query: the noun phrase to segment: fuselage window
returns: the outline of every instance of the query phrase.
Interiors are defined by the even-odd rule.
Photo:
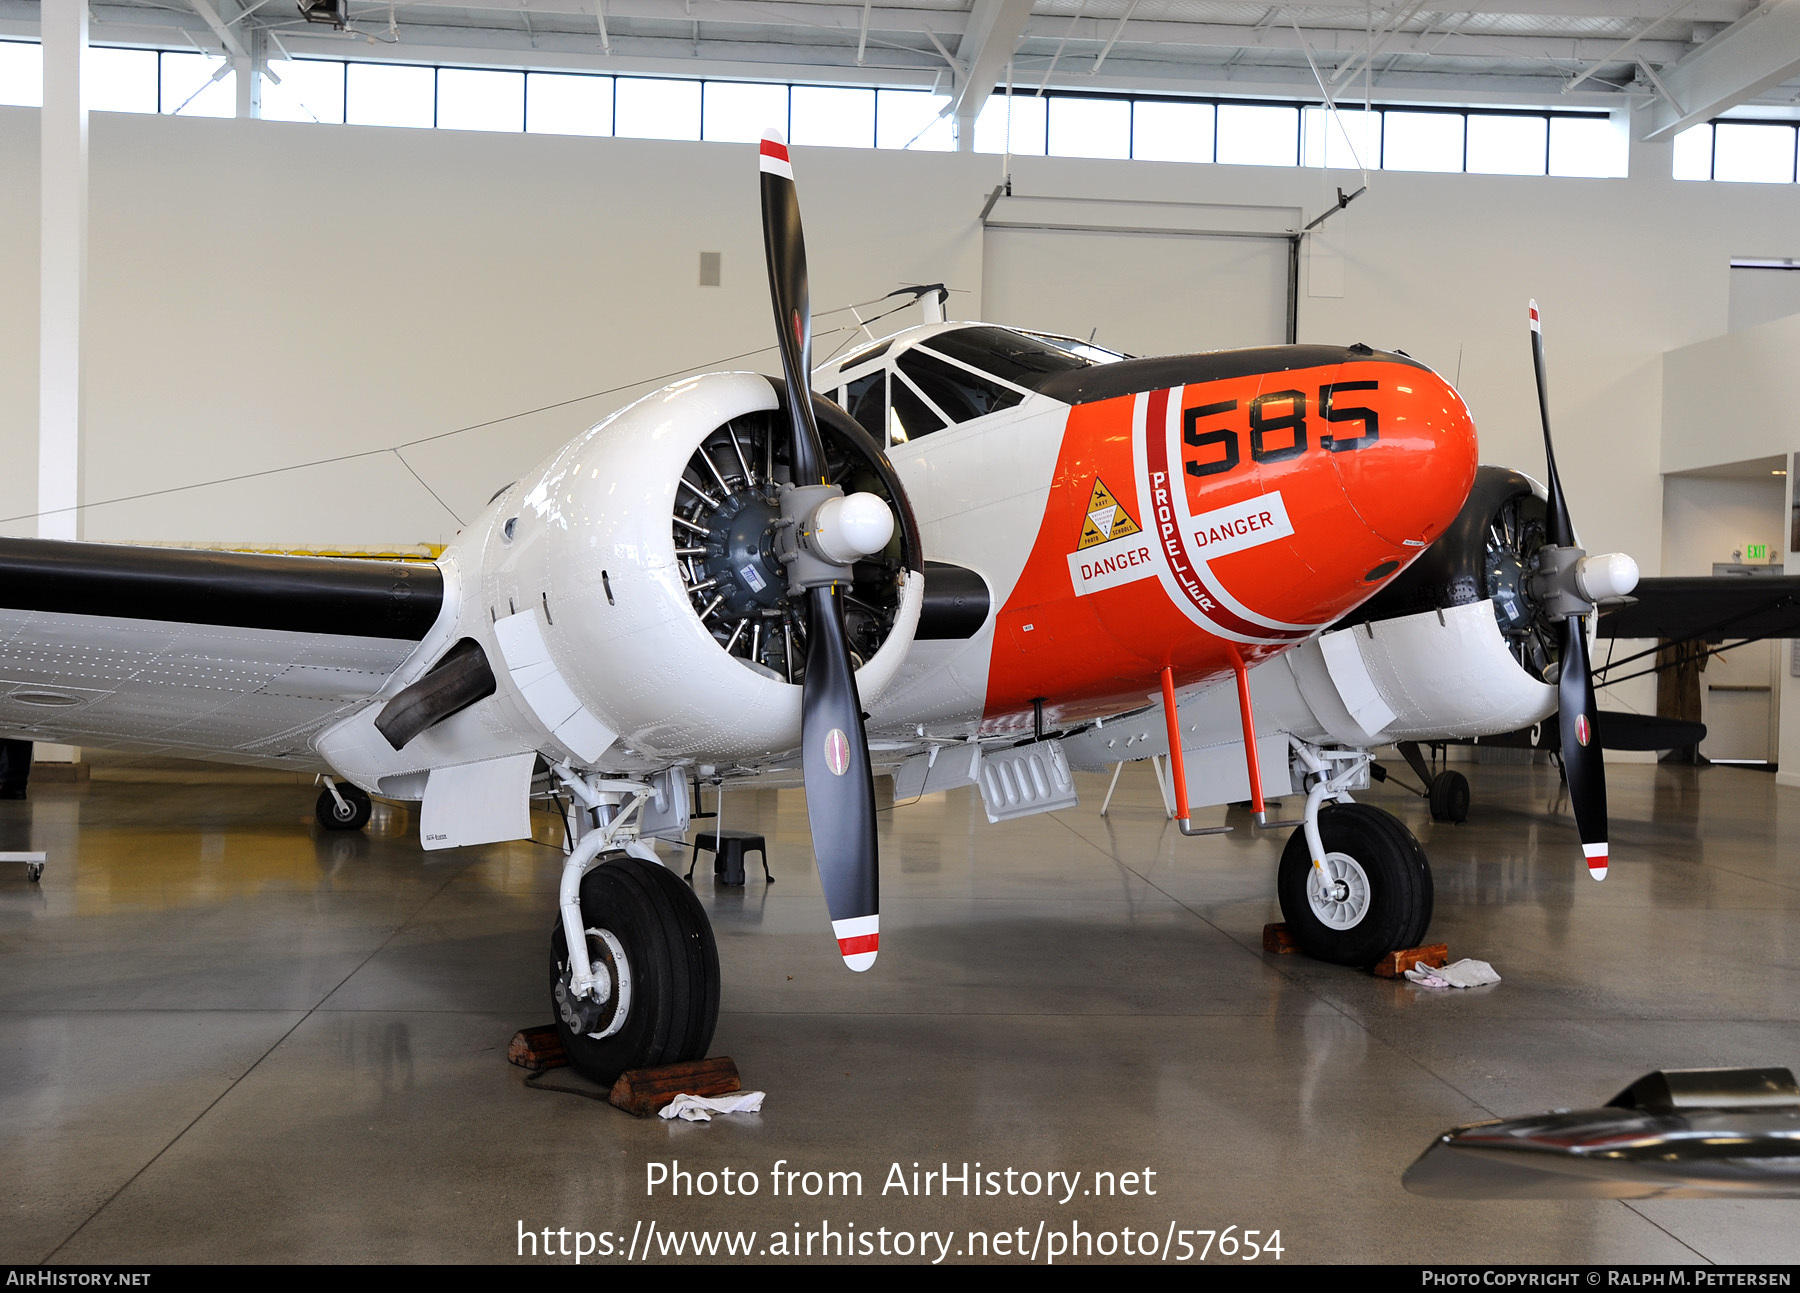
[[[886,369],[882,368],[846,384],[844,409],[880,443],[884,442],[887,405],[886,390]]]
[[[957,366],[920,349],[913,349],[901,355],[897,361],[900,371],[917,383],[919,390],[953,422],[962,423],[1018,404],[1023,397],[1021,392]]]

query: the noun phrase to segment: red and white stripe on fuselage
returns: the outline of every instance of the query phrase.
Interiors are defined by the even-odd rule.
[[[1136,474],[1141,497],[1150,500],[1152,547],[1160,559],[1152,567],[1171,603],[1197,625],[1218,638],[1248,644],[1287,644],[1301,641],[1325,624],[1293,624],[1257,613],[1231,594],[1210,566],[1209,554],[1226,555],[1292,536],[1295,532],[1280,489],[1197,514],[1193,510],[1183,471],[1182,427],[1186,388],[1150,391],[1136,398],[1133,415]],[[1202,552],[1202,539],[1211,553]]]

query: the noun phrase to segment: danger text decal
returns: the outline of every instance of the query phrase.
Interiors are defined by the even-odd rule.
[[[1115,497],[1100,478],[1096,477],[1077,543],[1077,550],[1068,556],[1071,581],[1076,595],[1083,595],[1153,576],[1150,541],[1130,513]]]
[[[1069,554],[1068,560],[1072,585],[1077,596],[1155,576],[1151,542],[1142,533],[1130,537],[1091,547]]]
[[[1276,491],[1195,516],[1189,528],[1194,549],[1203,560],[1242,550],[1292,535],[1294,531],[1280,493]]]

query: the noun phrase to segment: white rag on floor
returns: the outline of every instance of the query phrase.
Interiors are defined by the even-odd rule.
[[[724,1114],[740,1112],[753,1113],[760,1112],[765,1093],[760,1091],[750,1091],[709,1098],[687,1093],[677,1095],[672,1102],[659,1111],[660,1118],[669,1119],[680,1118],[687,1121],[710,1121],[714,1113]]]
[[[1436,988],[1450,987],[1469,988],[1499,983],[1502,979],[1488,962],[1466,958],[1453,964],[1439,968],[1431,967],[1422,962],[1417,962],[1413,969],[1404,972],[1406,979],[1425,987]]]

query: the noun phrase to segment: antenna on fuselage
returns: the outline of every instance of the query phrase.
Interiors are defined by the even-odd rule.
[[[901,288],[889,294],[889,297],[912,295],[921,306],[924,324],[947,323],[946,307],[950,290],[942,283],[921,285],[913,285]]]

